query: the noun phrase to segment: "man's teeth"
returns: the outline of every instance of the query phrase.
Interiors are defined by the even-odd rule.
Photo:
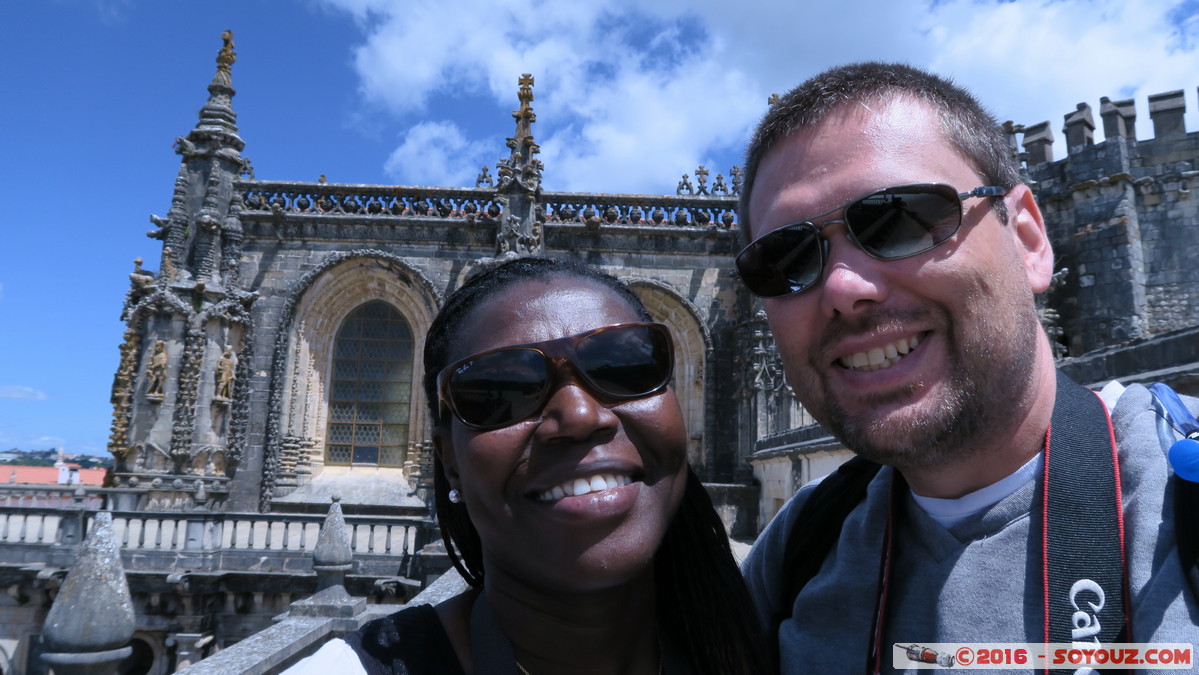
[[[920,344],[921,337],[917,335],[909,338],[902,338],[895,342],[863,352],[858,352],[840,359],[841,364],[847,368],[863,372],[870,372],[887,368],[897,362]]]
[[[623,486],[630,484],[632,480],[629,476],[612,474],[600,474],[587,478],[576,478],[565,482],[541,493],[536,497],[541,501],[555,501],[568,496],[579,496]]]

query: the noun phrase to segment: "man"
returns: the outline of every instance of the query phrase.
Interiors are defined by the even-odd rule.
[[[790,384],[806,409],[860,457],[883,465],[849,513],[828,552],[816,551],[818,572],[795,594],[784,559],[800,513],[816,486],[804,487],[764,530],[743,567],[761,615],[777,642],[784,674],[905,670],[905,647],[932,643],[1199,642],[1199,612],[1175,550],[1167,468],[1158,438],[1152,396],[1143,387],[1107,392],[1114,436],[1106,429],[1107,411],[1091,393],[1059,377],[1033,302],[1052,280],[1053,256],[1041,213],[1000,128],[971,95],[944,79],[905,65],[866,63],[834,68],[804,83],[773,105],[750,142],[740,213],[748,246],[737,258],[739,277],[763,300]],[[1002,663],[1022,672],[1048,664],[1009,660]]]

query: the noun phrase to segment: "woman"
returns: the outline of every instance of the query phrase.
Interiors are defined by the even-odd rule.
[[[413,607],[367,625],[301,664],[328,672],[355,660],[368,673],[489,673],[543,675],[551,673],[676,674],[765,673],[753,614],[723,527],[703,487],[686,463],[686,433],[678,403],[669,381],[673,364],[669,332],[653,321],[638,298],[618,280],[577,262],[523,257],[479,275],[453,294],[432,324],[424,345],[425,389],[435,424],[435,500],[448,553],[471,589],[435,607]]]

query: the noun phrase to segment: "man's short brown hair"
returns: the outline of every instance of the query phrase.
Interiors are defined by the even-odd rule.
[[[989,185],[1012,187],[1023,181],[1015,150],[1003,128],[972,94],[945,78],[905,64],[874,62],[863,62],[840,66],[824,71],[794,88],[772,105],[756,128],[746,152],[744,179],[739,202],[740,228],[746,240],[750,239],[749,206],[761,160],[774,146],[794,133],[817,126],[833,113],[850,103],[883,101],[897,97],[908,97],[928,104],[940,119],[943,135],[964,157],[976,166]],[[1006,222],[1006,210],[1001,199],[994,199],[1000,222]],[[976,186],[956,186],[960,189],[969,189]]]

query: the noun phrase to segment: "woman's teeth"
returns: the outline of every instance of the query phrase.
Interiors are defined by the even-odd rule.
[[[908,338],[902,338],[895,342],[863,352],[858,352],[840,359],[841,365],[850,369],[863,372],[870,372],[887,368],[900,360],[919,345],[921,340],[919,334]]]
[[[600,474],[587,478],[578,478],[569,480],[537,495],[537,499],[541,501],[555,501],[570,496],[579,496],[623,486],[630,484],[632,480],[629,476],[612,474]]]

